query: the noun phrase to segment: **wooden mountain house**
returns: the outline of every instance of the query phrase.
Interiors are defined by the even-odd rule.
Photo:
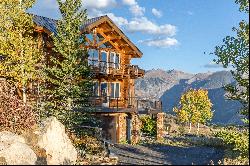
[[[126,36],[115,24],[108,16],[102,16],[100,17],[92,18],[83,23],[82,32],[86,34],[86,44],[83,46],[87,49],[89,56],[88,61],[94,80],[93,95],[90,99],[92,106],[96,108],[94,112],[97,116],[101,118],[103,122],[103,129],[105,138],[115,143],[125,141],[133,143],[137,143],[139,139],[140,122],[138,118],[138,108],[139,102],[135,97],[135,79],[139,78],[144,76],[144,71],[137,66],[131,64],[132,58],[142,58],[142,53]],[[56,33],[56,20],[34,15],[33,19],[36,25],[36,31],[41,34],[42,37],[48,51],[51,51],[51,39],[49,38],[49,34]]]

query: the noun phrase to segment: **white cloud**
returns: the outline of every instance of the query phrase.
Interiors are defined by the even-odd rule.
[[[108,17],[113,21],[119,26],[122,27],[120,26],[127,25],[128,24],[128,20],[122,17],[115,16],[113,13],[107,13]]]
[[[112,21],[113,21],[120,27],[122,27],[129,32],[140,32],[148,34],[159,35],[175,36],[177,30],[176,26],[170,24],[158,25],[152,22],[145,17],[139,18],[135,18],[130,21],[123,17],[116,16],[114,13],[104,13],[99,10],[95,10],[95,9],[91,11],[90,17],[102,16],[103,15],[108,15]]]
[[[90,9],[86,9],[89,11],[87,11],[89,19],[90,18],[96,17],[104,15],[102,11],[94,8]]]
[[[132,6],[130,5],[136,5],[138,3],[134,0],[122,0],[123,4],[128,5]]]
[[[152,14],[157,17],[159,18],[162,17],[162,12],[154,8],[152,10]]]
[[[159,25],[156,24],[152,22],[145,17],[141,17],[143,18],[135,18],[126,25],[126,29],[130,32],[141,32],[151,34],[159,35],[163,35],[174,36],[176,34],[177,28],[174,26],[169,24]]]
[[[210,62],[210,63],[204,65],[205,68],[223,68],[223,65],[222,64],[218,64],[214,62]]]
[[[165,38],[163,39],[156,39],[140,40],[139,43],[147,44],[145,45],[150,46],[160,47],[164,48],[178,45],[180,43],[174,38]]]
[[[129,10],[130,10],[130,12],[136,16],[143,16],[145,12],[145,8],[144,7],[140,7],[137,3],[136,5],[132,5]]]
[[[106,15],[117,25],[119,26],[117,27],[121,27],[128,24],[128,20],[125,18],[117,16],[113,13],[104,13],[100,10],[92,9],[90,13],[89,11],[90,14],[89,15],[88,14],[89,18],[101,16]]]
[[[122,3],[125,5],[131,6],[129,8],[129,10],[134,16],[143,16],[146,10],[144,7],[139,6],[139,5],[136,0],[122,0]]]
[[[83,0],[83,4],[84,8],[90,9],[88,8],[102,9],[106,8],[113,7],[117,4],[116,0]]]

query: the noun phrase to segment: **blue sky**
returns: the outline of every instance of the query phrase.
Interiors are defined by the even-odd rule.
[[[83,5],[88,11],[89,17],[93,17],[107,14],[125,33],[143,53],[142,59],[135,59],[131,62],[146,70],[153,69],[160,69],[169,70],[174,69],[192,73],[225,70],[218,65],[211,63],[215,56],[208,54],[214,51],[214,47],[222,42],[223,38],[228,35],[233,35],[232,27],[237,25],[243,19],[248,19],[247,15],[239,12],[238,7],[233,0],[83,0]],[[60,17],[56,0],[38,0],[29,12],[48,17],[58,19]]]

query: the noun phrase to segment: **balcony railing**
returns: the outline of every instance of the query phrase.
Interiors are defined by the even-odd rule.
[[[133,111],[137,112],[154,111],[161,111],[162,109],[162,103],[161,101],[157,101],[153,102],[149,100],[140,100],[140,99],[136,97],[120,98],[122,97],[114,98],[113,98],[109,96],[94,96],[89,98],[90,106],[94,108],[101,108],[110,109],[116,111],[130,110]]]
[[[138,65],[123,64],[111,62],[102,61],[94,60],[89,60],[89,65],[91,69],[91,72],[95,74],[112,75],[116,75],[125,76],[129,75],[132,77],[140,77],[144,76],[145,72],[145,71],[139,68]]]

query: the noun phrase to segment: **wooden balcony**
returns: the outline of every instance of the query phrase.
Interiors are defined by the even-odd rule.
[[[139,78],[144,76],[145,72],[145,71],[141,69],[136,65],[130,65],[126,64],[126,65],[118,63],[102,61],[92,60],[88,62],[90,63],[89,64],[91,71],[92,74],[97,77],[121,77],[119,78],[129,77],[134,79]]]
[[[138,65],[130,65],[129,68],[129,73],[132,78],[139,78],[144,76],[145,75],[145,71],[139,68]]]
[[[147,114],[154,114],[160,112],[162,112],[162,104],[160,101],[152,102],[148,100],[141,100],[135,97],[131,98],[112,98],[108,96],[102,97],[104,96],[94,96],[89,98],[89,103],[90,107],[95,108],[95,112],[105,113],[106,112],[118,112],[116,113],[125,112]]]

